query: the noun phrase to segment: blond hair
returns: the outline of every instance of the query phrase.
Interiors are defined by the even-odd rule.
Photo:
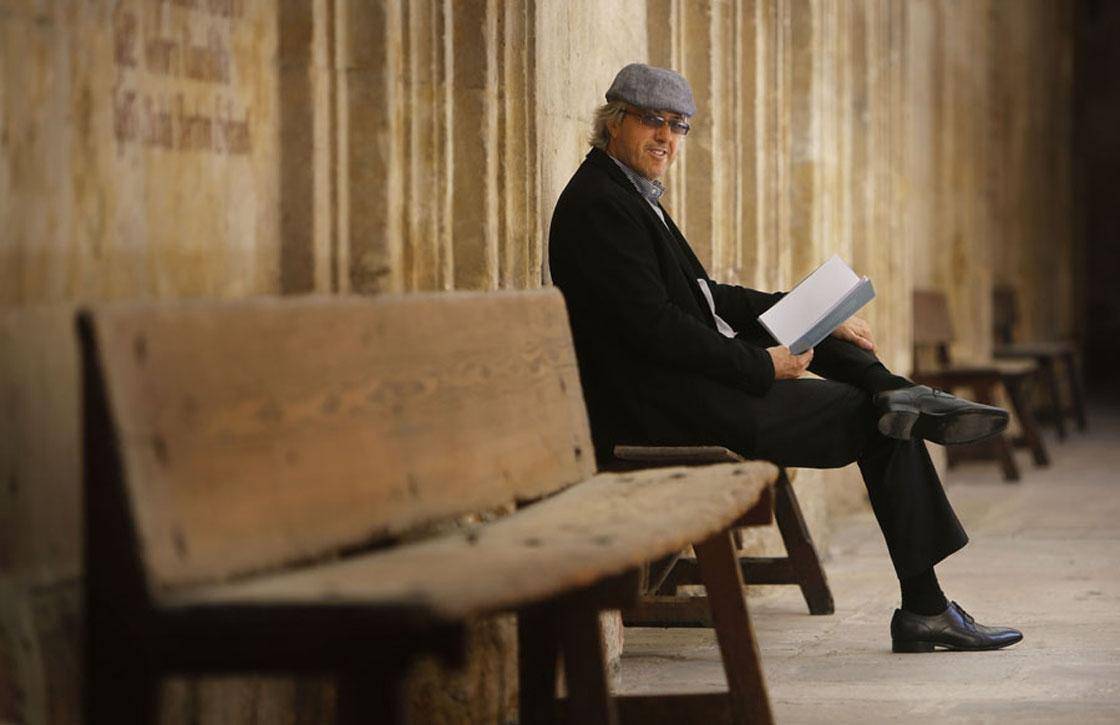
[[[592,124],[592,128],[589,140],[590,145],[601,150],[605,150],[611,139],[609,125],[621,121],[629,107],[624,101],[611,101],[599,107],[595,112]]]

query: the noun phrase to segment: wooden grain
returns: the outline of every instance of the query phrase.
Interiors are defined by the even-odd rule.
[[[756,500],[777,475],[777,468],[763,461],[695,468],[669,468],[623,474],[603,474],[491,524],[434,539],[293,572],[259,577],[240,583],[198,588],[163,597],[162,606],[332,602],[343,604],[413,601],[427,605],[440,616],[455,619],[539,601],[637,567],[648,560],[674,552],[724,529]]]
[[[602,627],[597,608],[593,603],[581,601],[580,596],[565,598],[559,609],[559,626],[565,669],[565,680],[568,693],[568,706],[566,722],[572,725],[617,725],[618,719],[609,690]]]
[[[745,460],[742,456],[722,446],[650,446],[616,445],[613,450],[614,457],[622,461],[637,462],[648,464],[673,465],[710,464],[728,462],[736,462]]]
[[[755,637],[746,604],[743,583],[730,534],[721,532],[694,546],[705,586],[727,678],[733,720],[739,723],[772,723],[773,719]]]
[[[155,589],[223,579],[349,548],[443,518],[549,493],[591,476],[595,466],[563,299],[555,290],[520,293],[461,293],[363,298],[309,298],[103,306],[90,315],[121,446],[127,484],[143,546],[150,585]]]

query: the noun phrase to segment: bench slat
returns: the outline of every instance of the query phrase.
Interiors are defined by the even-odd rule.
[[[678,551],[723,529],[753,505],[777,477],[777,467],[767,462],[749,462],[685,468],[666,468],[619,474],[603,474],[490,524],[433,539],[318,566],[308,570],[258,577],[242,583],[206,587],[162,598],[166,607],[283,604],[324,601],[342,604],[413,601],[451,620],[523,605],[635,568],[648,560]],[[680,505],[685,494],[689,505]]]
[[[594,475],[593,453],[564,302],[556,290],[516,293],[450,293],[369,298],[324,297],[106,305],[87,314],[107,390],[151,590],[218,582],[363,545],[433,521],[544,495]]]

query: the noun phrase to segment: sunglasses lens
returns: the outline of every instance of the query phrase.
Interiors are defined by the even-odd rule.
[[[647,114],[630,114],[637,116],[641,123],[646,126],[651,128],[660,129],[663,125],[668,124],[671,133],[678,135],[686,135],[690,130],[690,125],[683,121],[668,121],[663,117],[653,114],[645,113]]]

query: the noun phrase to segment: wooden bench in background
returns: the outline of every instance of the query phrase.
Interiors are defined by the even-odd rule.
[[[1080,432],[1087,428],[1084,387],[1077,359],[1076,345],[1068,340],[1014,341],[1013,331],[1017,322],[1017,304],[1014,288],[1007,286],[996,286],[993,293],[993,323],[995,342],[993,356],[998,359],[1013,360],[1032,360],[1038,365],[1039,373],[1049,399],[1048,404],[1038,411],[1041,419],[1054,425],[1059,439],[1063,441],[1066,437],[1065,417],[1070,416],[1076,423]],[[1064,368],[1070,403],[1065,402],[1060,381],[1059,368]]]
[[[1026,388],[1038,372],[1034,361],[987,361],[963,364],[955,363],[950,359],[949,348],[954,336],[946,299],[942,293],[930,290],[915,290],[913,296],[914,382],[948,390],[968,387],[975,402],[998,406],[1000,390],[1005,392],[1022,432],[1020,437],[1013,440],[1007,431],[984,441],[965,446],[952,446],[947,449],[950,466],[962,458],[975,457],[995,458],[1000,462],[1005,480],[1016,481],[1021,477],[1013,455],[1013,446],[1024,446],[1030,449],[1035,465],[1048,466],[1049,458],[1027,399]],[[928,359],[930,351],[935,354],[935,365],[926,367],[922,359]]]
[[[792,485],[793,471],[782,468],[774,486],[766,490],[766,505],[757,507],[735,523],[737,544],[741,543],[738,528],[776,523],[787,553],[782,557],[763,557],[738,555],[737,560],[745,582],[751,585],[798,585],[812,615],[833,614],[834,608],[833,597]],[[678,595],[678,587],[701,583],[697,561],[686,552],[677,552],[671,556],[648,565],[643,569],[643,594],[637,605],[624,612],[624,622],[631,626],[691,627],[712,627],[705,597]],[[643,446],[621,445],[614,448],[615,463],[611,468],[636,470],[667,466],[697,466],[745,461],[739,454],[721,446]]]
[[[121,724],[151,719],[161,677],[169,673],[326,672],[337,674],[339,721],[390,722],[400,717],[398,685],[408,663],[421,653],[436,653],[453,662],[463,653],[463,622],[498,611],[518,612],[521,723],[550,722],[559,711],[572,722],[650,721],[767,722],[772,718],[729,527],[765,501],[779,470],[765,461],[597,474],[563,299],[554,289],[534,292],[104,305],[80,316],[84,410],[87,639],[85,698],[90,722]],[[608,691],[598,611],[635,603],[641,564],[679,551],[692,544],[707,594],[729,684],[728,693],[614,697]],[[515,500],[517,511],[486,524],[445,525],[466,513],[490,510]],[[564,654],[568,699],[556,701],[556,653]]]

